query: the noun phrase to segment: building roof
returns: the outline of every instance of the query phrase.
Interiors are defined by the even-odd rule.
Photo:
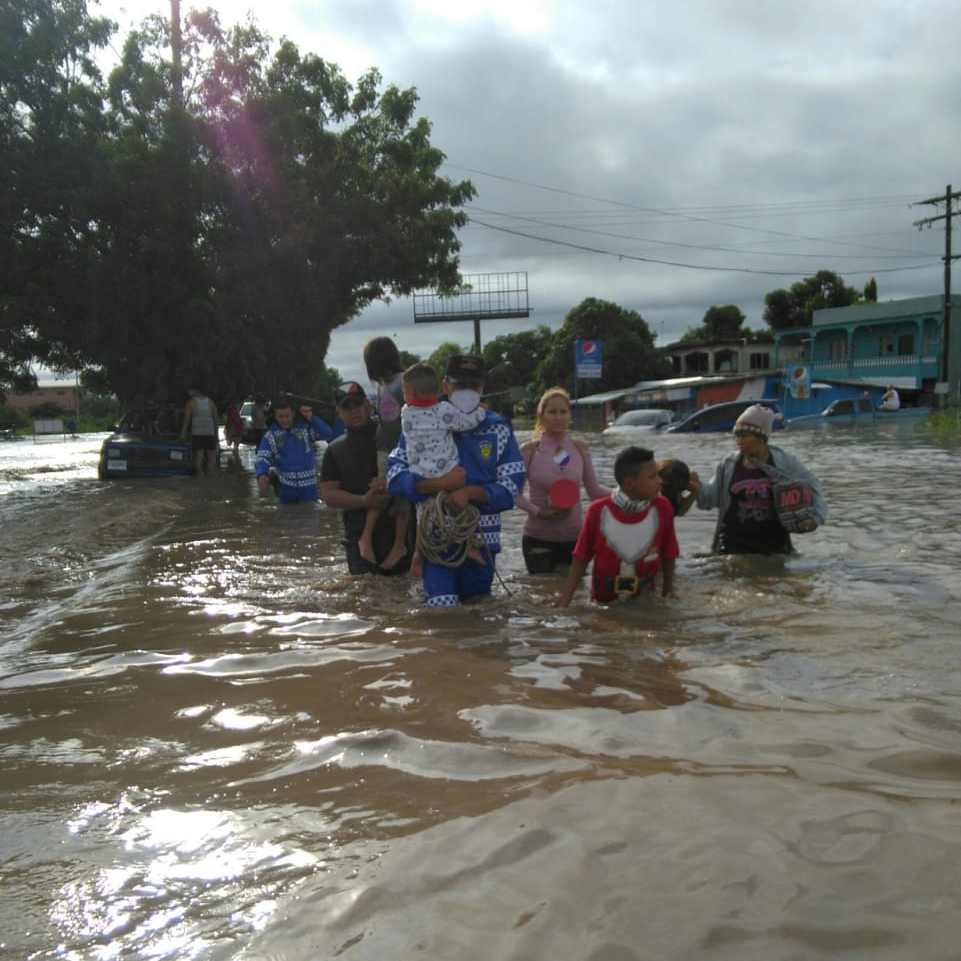
[[[618,399],[634,391],[636,387],[630,387],[622,389],[584,396],[576,399],[572,399],[572,406],[594,406],[601,405],[610,401]]]
[[[585,396],[572,401],[572,405],[583,406],[598,405],[646,390],[659,390],[688,387],[698,387],[707,384],[718,384],[733,381],[749,380],[767,376],[774,371],[754,371],[717,375],[701,375],[646,381],[642,381],[628,388]]]
[[[868,303],[856,304],[844,307],[827,308],[813,312],[812,326],[817,327],[827,325],[889,320],[906,317],[914,317],[920,314],[942,314],[944,307],[943,294],[876,303]],[[952,307],[961,306],[961,296],[953,295],[951,299]]]

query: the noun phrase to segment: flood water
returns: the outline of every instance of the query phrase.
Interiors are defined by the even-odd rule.
[[[678,600],[591,607],[584,589],[568,611],[551,606],[558,580],[525,575],[520,551],[521,512],[507,514],[501,584],[491,600],[455,611],[423,612],[409,580],[348,579],[341,561],[339,515],[317,504],[283,508],[255,494],[250,460],[212,480],[97,481],[98,440],[0,445],[0,957],[15,959],[486,959],[608,961],[651,959],[956,959],[961,953],[961,555],[958,447],[909,425],[782,436],[822,479],[833,515],[824,530],[795,540],[801,555],[785,560],[708,558],[715,514],[694,510],[679,522]],[[733,441],[721,436],[655,435],[658,456],[679,456],[705,476]],[[590,439],[601,479],[609,480],[616,442]]]

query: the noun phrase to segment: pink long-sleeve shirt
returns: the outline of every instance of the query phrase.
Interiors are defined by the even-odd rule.
[[[527,464],[528,494],[517,497],[517,506],[528,514],[523,534],[545,541],[560,542],[576,541],[582,525],[582,508],[580,502],[564,515],[547,518],[538,517],[540,509],[548,507],[548,490],[557,479],[566,478],[573,480],[586,491],[591,501],[608,496],[611,492],[609,488],[599,484],[589,452],[568,434],[557,440],[545,434],[538,440],[532,454],[524,457]]]

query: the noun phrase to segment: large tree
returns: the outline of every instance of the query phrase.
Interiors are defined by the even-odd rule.
[[[859,292],[854,288],[847,286],[839,275],[829,270],[821,270],[814,275],[792,284],[789,289],[777,289],[765,295],[764,321],[775,331],[799,327],[806,327],[811,324],[814,311],[825,308],[847,306],[858,302],[860,298]]]
[[[0,388],[21,388],[33,381],[28,366],[33,359],[67,363],[73,359],[45,336],[44,327],[56,314],[65,326],[76,320],[78,287],[86,258],[88,228],[93,212],[97,179],[102,173],[101,139],[105,128],[100,74],[93,58],[94,51],[105,44],[112,30],[109,20],[89,17],[84,0],[5,0],[0,6],[0,168],[3,172],[3,186],[0,190]]]
[[[594,298],[587,298],[568,312],[561,328],[552,338],[550,350],[537,369],[537,391],[554,385],[569,386],[574,383],[575,343],[577,339],[595,339],[603,342],[603,374],[601,378],[583,382],[592,393],[629,387],[643,379],[654,379],[670,375],[670,365],[655,347],[653,334],[640,314],[611,302]]]
[[[415,116],[416,92],[383,85],[375,70],[351,85],[335,66],[284,41],[273,53],[269,38],[251,23],[226,31],[210,12],[189,15],[183,29],[182,85],[176,82],[169,55],[169,23],[152,17],[126,40],[121,63],[110,76],[108,108],[68,141],[82,161],[73,180],[52,172],[69,224],[56,234],[61,244],[36,242],[36,214],[12,232],[11,242],[22,274],[2,290],[4,314],[12,329],[37,335],[52,360],[100,367],[108,383],[125,399],[141,393],[174,400],[192,381],[220,399],[252,390],[304,389],[322,369],[331,331],[375,299],[425,286],[453,287],[457,281],[457,228],[465,221],[458,209],[474,192],[469,182],[453,183],[437,174],[444,155],[431,144],[429,123]],[[29,0],[33,6],[70,8],[85,17],[82,0]],[[27,210],[44,207],[43,191],[33,190],[22,201]],[[26,8],[28,0],[13,0],[13,7]]]

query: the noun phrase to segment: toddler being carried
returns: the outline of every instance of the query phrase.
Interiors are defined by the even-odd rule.
[[[475,430],[485,418],[487,412],[480,404],[471,412],[464,412],[448,401],[438,399],[439,379],[433,368],[425,364],[415,364],[404,372],[402,379],[405,405],[401,413],[402,430],[405,437],[409,472],[424,478],[441,477],[459,466],[459,457],[453,433]],[[478,563],[485,563],[478,547],[471,546],[465,557]],[[422,543],[423,532],[420,521],[425,507],[430,501],[418,503],[418,545]],[[420,559],[415,557],[415,570]]]

